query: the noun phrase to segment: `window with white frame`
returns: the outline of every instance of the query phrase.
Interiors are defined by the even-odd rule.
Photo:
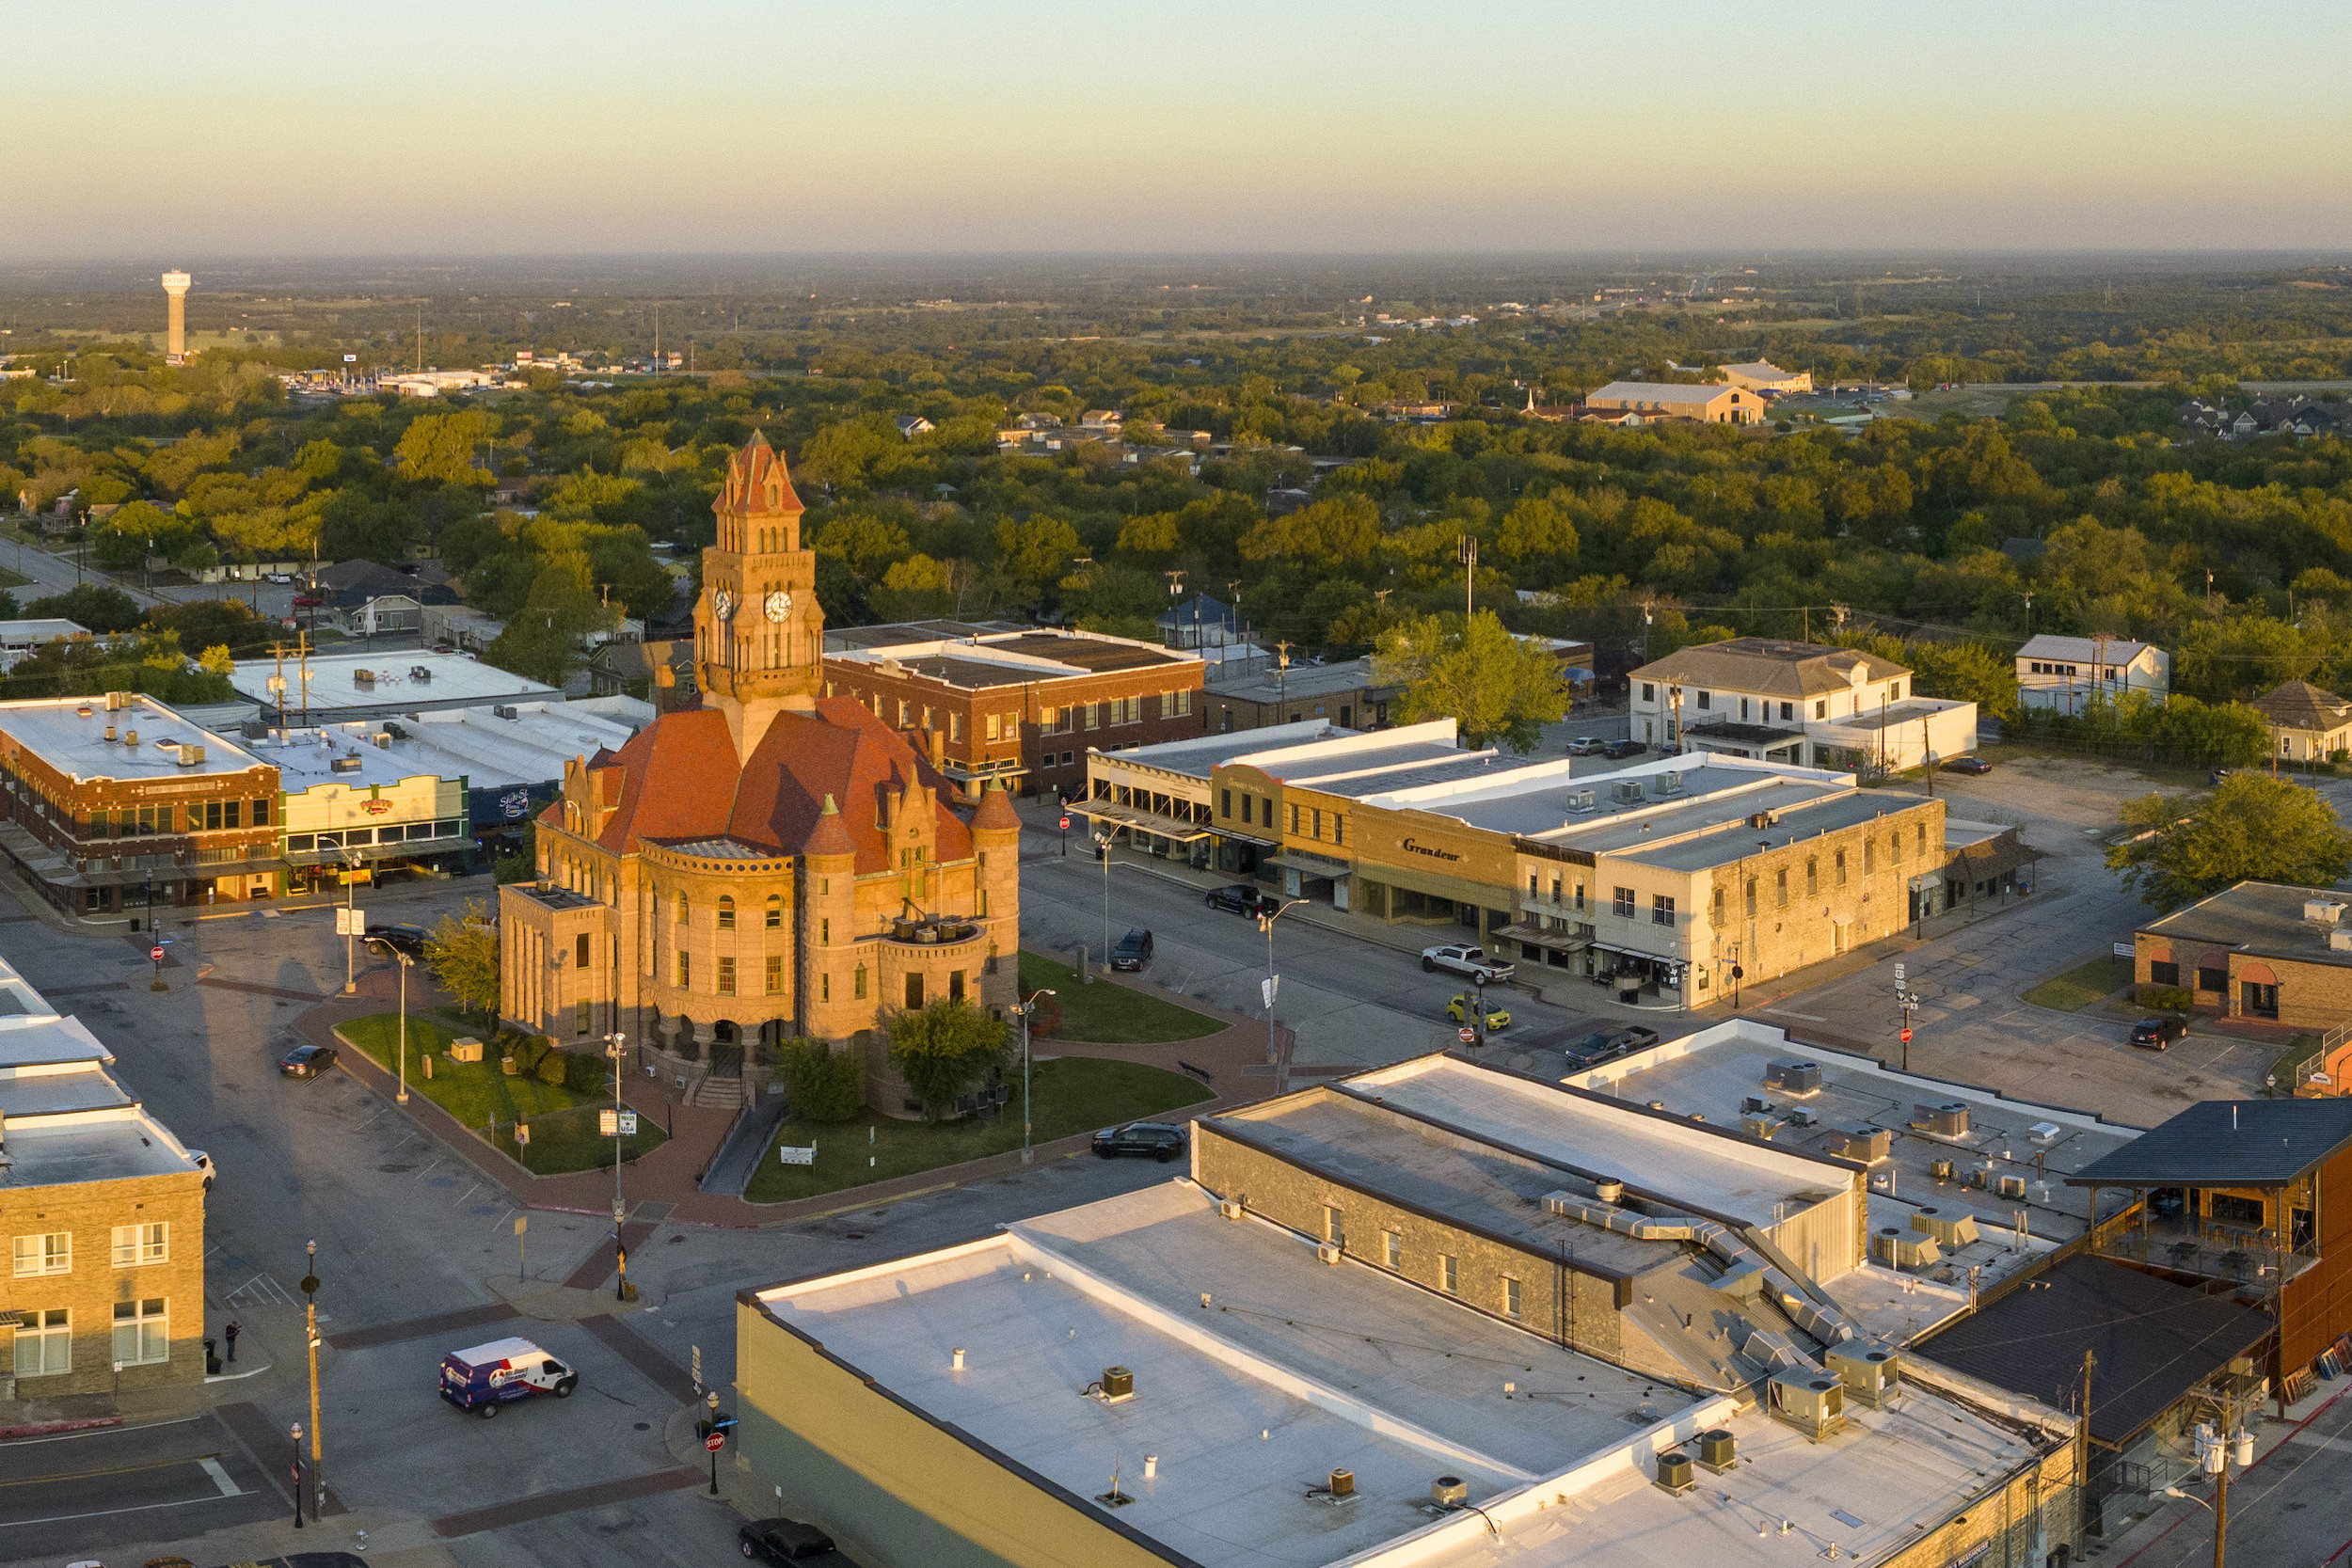
[[[114,1266],[119,1268],[163,1263],[168,1259],[168,1225],[165,1221],[112,1227],[112,1253]]]
[[[1504,1315],[1516,1320],[1522,1316],[1521,1293],[1520,1280],[1508,1276],[1502,1276]]]
[[[1390,1270],[1398,1270],[1401,1266],[1401,1234],[1393,1230],[1383,1231],[1383,1262]]]
[[[61,1232],[17,1235],[14,1245],[14,1275],[20,1277],[68,1274],[72,1267],[72,1233]]]
[[[69,1310],[61,1308],[24,1310],[15,1331],[14,1376],[21,1378],[64,1374],[71,1370],[71,1330]]]
[[[113,1360],[123,1366],[153,1364],[168,1361],[168,1341],[167,1302],[163,1297],[119,1303],[114,1305]]]
[[[1457,1259],[1453,1255],[1440,1255],[1440,1289],[1449,1294],[1457,1292]]]

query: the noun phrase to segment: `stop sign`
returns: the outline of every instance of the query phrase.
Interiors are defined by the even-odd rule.
[[[725,1445],[724,1433],[713,1433],[705,1437],[707,1450],[714,1453],[722,1450]]]
[[[1900,1042],[1906,1044],[1910,1042],[1912,1037],[1912,1030],[1908,1027],[1904,1027],[1900,1032]]]
[[[1059,829],[1066,832],[1070,825],[1070,818],[1065,815],[1059,818]]]
[[[1466,1026],[1458,1029],[1458,1038],[1465,1043],[1474,1043],[1477,1035],[1473,1028]]]
[[[165,951],[161,945],[151,948],[151,959],[160,962],[165,956]]]

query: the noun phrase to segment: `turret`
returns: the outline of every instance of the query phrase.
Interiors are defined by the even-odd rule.
[[[1019,842],[1022,824],[1002,784],[990,784],[969,825],[977,861],[977,880],[979,900],[973,913],[982,915],[990,936],[992,956],[998,960],[983,977],[982,1001],[989,1006],[1005,1006],[1018,1001],[1017,956],[1019,948]]]
[[[803,848],[803,914],[800,1006],[796,1009],[803,1034],[836,1039],[871,1024],[877,975],[866,974],[867,999],[857,999],[856,961],[852,945],[855,935],[855,842],[844,823],[833,794],[826,794],[819,818]]]

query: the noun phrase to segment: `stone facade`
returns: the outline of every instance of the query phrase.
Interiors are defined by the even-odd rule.
[[[204,1375],[204,1195],[200,1171],[8,1188],[0,1196],[0,1227],[12,1238],[13,1269],[0,1278],[0,1308],[18,1314],[12,1398],[41,1400],[199,1383]],[[128,1364],[116,1373],[119,1323],[125,1351],[136,1357],[160,1338],[167,1346],[167,1360]],[[32,1367],[64,1369],[28,1375]],[[127,1307],[134,1315],[119,1321],[118,1307]],[[165,1227],[160,1239],[145,1227]]]

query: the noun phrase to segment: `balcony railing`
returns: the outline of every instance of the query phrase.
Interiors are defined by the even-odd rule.
[[[2281,1251],[2277,1232],[2266,1228],[2249,1228],[2191,1218],[2152,1218],[2144,1227],[2128,1220],[2100,1236],[2095,1251],[2104,1256],[2266,1290],[2300,1275],[2320,1260],[2315,1243]]]

